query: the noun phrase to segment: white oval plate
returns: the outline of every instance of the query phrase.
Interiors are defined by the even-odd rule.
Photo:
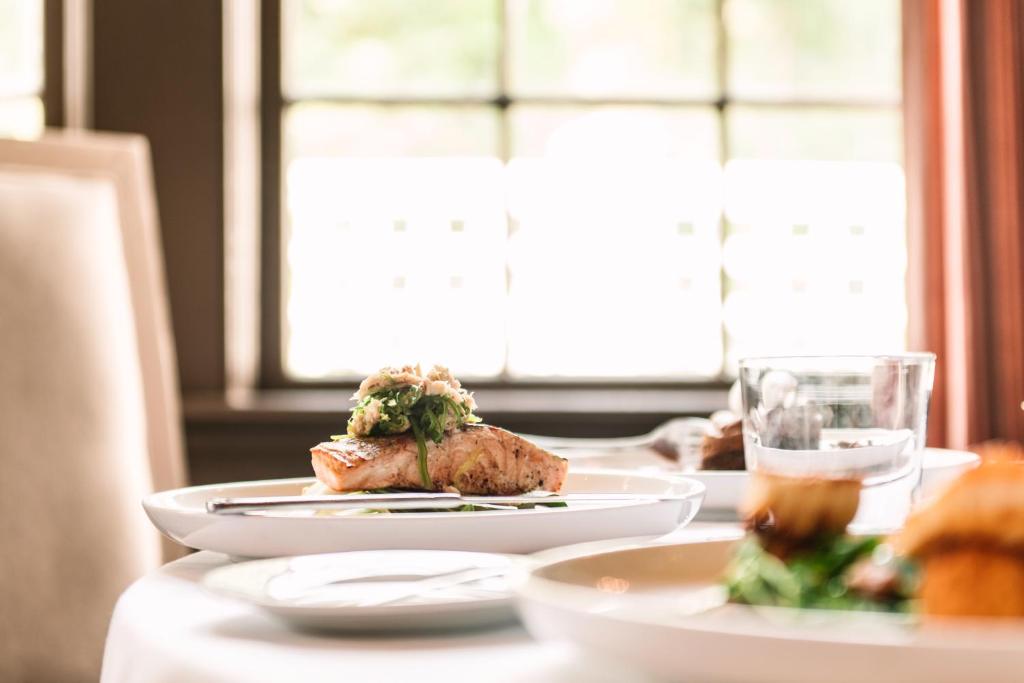
[[[538,567],[516,588],[520,615],[531,634],[540,639],[572,642],[587,651],[620,659],[639,669],[674,680],[758,683],[863,683],[904,683],[908,681],[1009,683],[1019,681],[1024,667],[1024,621],[998,625],[981,621],[922,626],[905,616],[723,605],[724,596],[716,582],[736,541],[722,540],[684,544],[647,546],[549,562]]]
[[[701,508],[702,513],[734,515],[746,492],[749,480],[748,471],[696,471],[685,473],[685,477],[699,481],[706,486],[705,498]],[[922,463],[921,495],[928,497],[963,472],[976,466],[980,461],[979,456],[971,452],[936,448],[925,448]]]
[[[565,493],[608,492],[673,495],[681,498],[672,501],[574,505],[564,508],[539,508],[531,510],[383,514],[359,516],[319,516],[307,511],[235,515],[215,515],[205,512],[206,500],[217,497],[296,495],[313,482],[313,478],[289,479],[192,487],[151,494],[142,503],[153,524],[172,539],[188,547],[221,552],[240,557],[272,557],[358,550],[395,549],[439,549],[522,554],[574,543],[620,537],[666,534],[693,519],[704,493],[704,485],[686,478],[593,470],[570,471],[563,489]]]
[[[202,586],[219,594],[246,601],[299,628],[354,632],[410,631],[484,627],[514,620],[513,599],[506,576],[529,563],[525,558],[497,554],[420,550],[382,550],[324,554],[250,561],[219,567],[203,577]]]

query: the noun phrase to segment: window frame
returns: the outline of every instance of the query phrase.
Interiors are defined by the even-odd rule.
[[[59,127],[65,124],[64,96],[64,0],[42,0],[42,18],[43,70],[43,79],[40,90],[33,95],[41,100],[43,108],[43,127]],[[7,99],[0,96],[0,100]]]
[[[728,110],[733,105],[761,109],[784,108],[831,108],[849,110],[902,110],[906,87],[902,85],[899,99],[852,98],[758,98],[730,96],[728,89],[729,41],[725,11],[728,0],[715,0],[717,98],[635,97],[510,96],[507,75],[509,33],[508,0],[497,0],[500,43],[498,47],[498,93],[494,96],[439,97],[433,96],[344,96],[325,94],[292,99],[285,96],[282,87],[282,48],[283,36],[282,3],[290,0],[261,0],[260,43],[261,209],[259,361],[259,387],[268,389],[301,388],[347,388],[355,386],[359,379],[301,380],[286,375],[283,356],[284,315],[282,290],[284,262],[282,254],[284,170],[282,166],[282,120],[287,107],[300,102],[386,106],[429,105],[458,106],[489,106],[498,109],[500,130],[498,148],[503,162],[509,158],[510,146],[507,111],[514,104],[547,105],[625,105],[656,107],[714,107],[719,125],[719,161],[723,166],[730,158]],[[474,385],[482,389],[510,388],[703,389],[726,387],[735,379],[726,373],[725,362],[718,375],[714,378],[621,380],[604,378],[513,379],[503,374],[496,378],[474,379]],[[725,216],[719,215],[720,240],[725,240]],[[724,359],[726,331],[721,329]]]
[[[43,12],[44,16],[43,38],[44,54],[44,78],[41,96],[44,109],[44,125],[48,127],[61,127],[66,123],[64,88],[64,0],[44,0]]]

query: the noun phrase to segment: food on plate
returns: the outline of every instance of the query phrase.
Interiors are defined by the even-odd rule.
[[[911,516],[902,532],[895,539],[896,549],[920,561],[922,574],[920,594],[922,612],[935,616],[961,616],[1024,617],[1024,463],[1005,461],[987,463],[960,476],[940,496]]]
[[[814,543],[793,551],[785,558],[781,558],[765,549],[756,537],[750,537],[741,542],[724,578],[730,601],[743,604],[798,608],[859,610],[868,611],[906,611],[910,609],[916,578],[913,565],[893,556],[881,538],[874,536],[853,536],[839,534],[823,536]]]
[[[1024,444],[1006,440],[1001,440],[997,439],[984,442],[972,448],[983,461],[1013,461],[1024,462]],[[1024,409],[1024,403],[1022,403],[1022,409]]]
[[[386,488],[413,489],[427,488],[441,490],[451,487],[464,493],[510,495],[537,489],[559,491],[566,476],[566,462],[508,431],[488,425],[477,425],[448,432],[439,443],[426,442],[427,481],[431,484],[425,485],[419,463],[418,443],[411,434],[375,437],[346,438],[320,444],[312,449],[313,465],[317,479],[335,491],[351,491]]]
[[[711,416],[711,424],[701,438],[701,455],[700,470],[746,470],[742,421],[727,411],[719,411]]]
[[[842,534],[854,516],[859,505],[861,481],[853,479],[826,479],[782,476],[758,472],[751,477],[751,484],[742,510],[749,526],[760,538],[777,545],[798,547],[821,537]]]
[[[754,476],[745,510],[750,536],[742,542],[726,573],[725,581],[731,601],[738,603],[807,608],[854,609],[877,611],[902,611],[907,609],[915,587],[916,575],[913,564],[895,556],[890,547],[878,536],[849,536],[845,529],[859,506],[860,481],[784,477],[759,473]]]
[[[844,529],[856,510],[859,487],[856,482],[757,475],[746,508],[751,535],[742,543],[724,578],[733,602],[796,607],[821,607],[872,610],[912,610],[928,617],[985,617],[1024,618],[1024,463],[1011,461],[988,462],[954,480],[939,496],[911,515],[902,531],[888,539],[847,534]]]
[[[487,495],[511,495],[535,490],[560,491],[566,477],[567,462],[516,435],[496,427],[480,424],[474,398],[445,367],[435,366],[425,374],[418,365],[383,369],[364,379],[353,398],[357,403],[348,422],[347,433],[312,448],[312,464],[318,480],[332,491],[350,492],[382,488],[432,490],[456,489],[464,493]]]

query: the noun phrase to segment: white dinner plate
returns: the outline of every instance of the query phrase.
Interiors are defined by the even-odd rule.
[[[656,501],[572,504],[564,508],[537,508],[532,510],[382,514],[342,516],[302,511],[228,515],[207,514],[204,504],[213,497],[297,495],[315,480],[311,478],[262,481],[192,487],[153,494],[143,499],[143,505],[153,524],[172,539],[188,547],[216,551],[242,557],[272,557],[358,550],[395,549],[439,549],[522,554],[558,546],[608,538],[665,534],[692,520],[704,495],[704,485],[687,478],[595,470],[569,471],[563,493],[607,492],[670,495],[677,499]]]
[[[509,573],[528,564],[525,558],[499,554],[420,550],[376,550],[257,560],[223,566],[203,576],[203,586],[217,593],[253,604],[288,624],[306,629],[358,632],[395,632],[482,627],[515,620],[513,599],[507,580]]]
[[[1024,667],[1024,622],[952,622],[924,625],[907,616],[853,612],[752,607],[727,604],[718,579],[737,541],[720,540],[676,545],[654,545],[543,563],[516,588],[519,612],[528,630],[538,639],[568,641],[597,656],[609,656],[667,679],[705,682],[786,683],[881,683],[985,681],[989,683],[1018,682]]]
[[[713,517],[734,515],[746,492],[749,481],[748,471],[696,471],[687,473],[683,476],[702,482],[706,487],[705,498],[701,508],[702,514]],[[976,466],[980,460],[978,456],[972,452],[935,448],[925,448],[922,463],[921,496],[926,497],[932,495],[943,486],[963,472]]]

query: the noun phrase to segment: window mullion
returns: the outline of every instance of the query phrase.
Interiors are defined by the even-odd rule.
[[[509,83],[511,40],[511,31],[509,17],[509,0],[498,0],[499,37],[497,68],[498,97],[495,103],[499,118],[499,152],[502,163],[507,164],[511,156],[511,141],[509,117],[509,106],[511,102]],[[504,209],[506,221],[506,244],[504,265],[505,271],[505,327],[503,360],[499,378],[506,382],[509,378],[509,331],[510,323],[508,313],[510,307],[511,285],[511,265],[509,259],[510,252],[509,245],[512,235],[512,219],[506,202]]]
[[[728,88],[728,32],[725,15],[725,5],[728,0],[717,0],[716,11],[717,43],[716,60],[719,97],[716,108],[719,121],[719,159],[724,183],[724,170],[731,153],[730,149],[727,110],[730,104]],[[724,263],[720,263],[719,274],[719,291],[721,317],[720,321],[722,364],[719,375],[721,379],[725,377],[727,350],[727,335],[725,327],[724,313],[727,279],[724,267]],[[723,184],[719,218],[719,240],[720,254],[724,253],[727,226],[726,222],[724,200],[724,186]]]

